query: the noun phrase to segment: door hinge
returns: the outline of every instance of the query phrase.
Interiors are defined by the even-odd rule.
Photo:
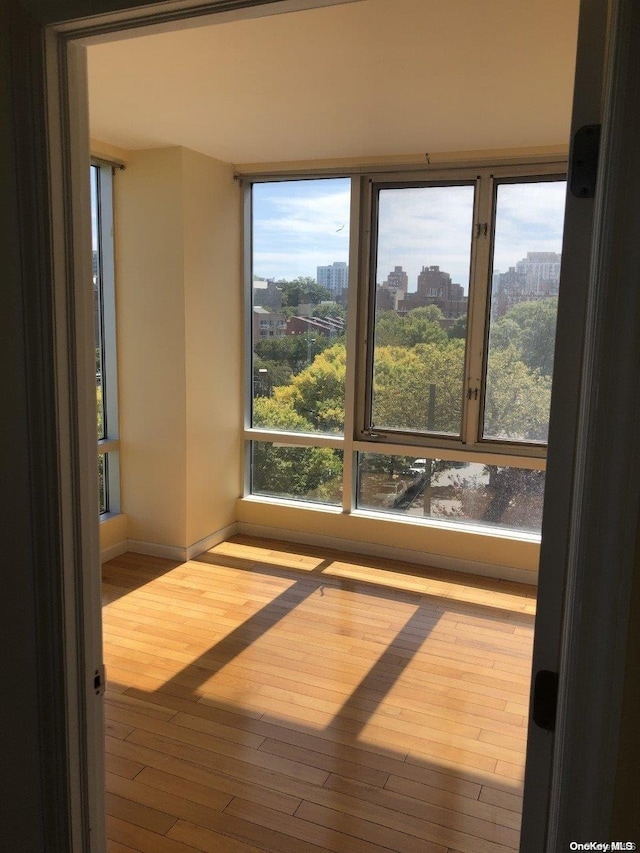
[[[595,194],[598,166],[601,128],[600,124],[584,125],[577,130],[574,136],[570,159],[569,178],[569,184],[572,195],[579,198],[593,198]]]
[[[95,669],[93,679],[93,688],[95,695],[103,695],[105,691],[106,677],[105,665],[102,665]]]
[[[546,670],[540,670],[536,675],[534,684],[533,707],[533,722],[541,728],[550,731],[555,731],[558,693],[559,673]]]

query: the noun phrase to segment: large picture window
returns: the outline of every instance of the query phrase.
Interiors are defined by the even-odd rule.
[[[113,182],[112,167],[108,164],[93,163],[90,171],[91,203],[94,312],[98,461],[99,506],[101,516],[119,512],[119,449],[115,309],[114,252],[113,237]]]
[[[250,407],[245,436],[248,449],[247,491],[257,496],[332,506],[345,512],[383,513],[422,522],[499,526],[508,530],[540,532],[566,184],[561,165],[450,170],[426,175],[386,175],[250,182],[247,229],[251,236],[249,350],[248,380]]]

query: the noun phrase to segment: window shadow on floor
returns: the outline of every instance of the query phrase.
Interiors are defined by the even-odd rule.
[[[276,775],[269,782],[284,794],[301,799],[296,816],[314,824],[329,825],[337,837],[365,839],[373,820],[382,822],[385,844],[399,850],[414,849],[418,837],[466,853],[472,836],[500,846],[496,850],[518,847],[520,780],[497,780],[490,770],[468,769],[462,775],[424,754],[425,744],[415,750],[398,745],[403,741],[383,743],[384,729],[371,728],[372,720],[444,613],[464,615],[481,612],[483,619],[529,626],[535,617],[530,613],[509,611],[507,599],[498,607],[476,601],[457,601],[454,596],[394,588],[391,561],[380,561],[383,583],[330,571],[343,565],[341,555],[329,556],[326,550],[295,548],[295,553],[246,559],[209,551],[195,560],[204,571],[210,564],[289,583],[284,591],[274,584],[274,596],[171,677],[149,690],[118,684],[109,699],[113,714],[138,724],[122,738],[108,738],[113,755],[135,755],[147,766],[163,762],[157,755],[170,755],[168,773],[197,781],[205,771],[211,781],[217,775],[239,779],[254,766]],[[360,662],[362,677],[325,723],[316,727],[300,720],[293,705],[291,716],[248,710],[216,694],[216,676],[314,595],[319,598],[346,589],[366,597],[402,602],[414,609],[391,640],[379,638],[380,653],[368,667]],[[241,798],[217,817],[219,831],[256,843],[275,814]],[[106,569],[108,601],[133,592],[183,565],[163,561],[154,572],[151,561],[142,575],[119,563]],[[433,701],[441,715],[443,697],[424,683],[413,698],[423,703],[426,722]],[[497,583],[463,575],[460,587],[481,594],[485,585],[495,591]],[[259,845],[275,853],[286,835],[276,826],[270,826],[269,845]],[[409,576],[424,579],[427,570],[411,572],[403,564],[398,573],[398,585]],[[306,676],[293,656],[287,676],[293,682]],[[166,710],[166,719],[145,715],[150,706]],[[488,797],[512,804],[509,809],[481,800],[485,789]],[[451,584],[452,573],[435,572],[434,577]],[[221,731],[229,729],[240,742],[218,737]],[[512,584],[503,584],[506,597],[517,588]],[[498,822],[483,819],[493,808]],[[367,809],[374,809],[374,817],[364,818]],[[314,696],[310,694],[308,707],[313,708]],[[292,566],[300,556],[300,567]]]

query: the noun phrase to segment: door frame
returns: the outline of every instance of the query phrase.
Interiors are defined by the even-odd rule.
[[[574,101],[574,125],[604,122],[598,197],[572,214],[570,201],[564,239],[582,256],[581,272],[570,287],[582,301],[582,322],[576,324],[566,299],[559,320],[559,367],[554,380],[549,453],[550,485],[544,522],[540,579],[541,609],[537,624],[534,666],[562,672],[557,738],[531,730],[521,851],[560,850],[557,841],[592,832],[587,838],[606,837],[611,812],[624,673],[623,660],[627,634],[629,590],[633,574],[640,494],[640,455],[632,431],[638,415],[634,377],[640,374],[640,317],[632,287],[640,267],[633,238],[638,216],[627,188],[638,186],[640,161],[631,133],[640,120],[640,104],[625,96],[630,80],[636,81],[638,60],[627,33],[639,30],[640,12],[633,0],[611,0],[613,12],[607,38],[592,28],[607,9],[606,0],[582,0],[582,32],[579,53],[583,76]],[[43,265],[52,269],[54,302],[41,305],[41,321],[55,336],[56,432],[59,466],[49,494],[57,496],[62,549],[57,567],[64,592],[59,615],[64,626],[66,703],[64,709],[69,767],[66,790],[59,797],[58,820],[71,826],[70,850],[104,850],[102,703],[92,680],[101,663],[96,483],[89,472],[95,467],[95,411],[90,298],[81,293],[91,273],[88,188],[89,162],[85,44],[96,41],[149,32],[267,13],[280,13],[359,0],[170,0],[16,0],[30,10],[43,38],[33,50],[33,63],[46,61],[46,84],[41,82],[48,126],[38,127],[39,147],[18,127],[15,145],[24,147],[23,161],[48,189],[49,202],[31,226],[51,234],[50,244],[39,246]],[[603,636],[592,630],[594,614],[605,615]],[[602,83],[605,52],[609,56],[606,98]],[[43,389],[34,381],[34,398],[47,405]],[[540,816],[544,817],[544,848],[538,844]],[[36,97],[25,108],[41,119]],[[605,471],[598,448],[606,447],[609,466]],[[608,497],[606,512],[602,513],[602,494]],[[596,806],[589,818],[585,801]],[[598,723],[606,713],[607,732]],[[46,147],[48,163],[37,155]],[[588,45],[600,45],[589,56]]]

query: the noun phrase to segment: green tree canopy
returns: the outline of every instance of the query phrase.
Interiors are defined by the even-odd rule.
[[[378,347],[376,351],[373,394],[373,420],[375,425],[381,429],[425,430],[458,434],[461,426],[464,358],[464,341],[458,340],[449,341],[444,334],[444,344],[431,343],[418,345],[411,348],[396,346]],[[434,394],[433,413],[430,407],[430,400]]]
[[[253,443],[253,461],[252,472],[254,493],[338,503],[341,494],[342,454],[329,448],[313,448],[258,441]],[[282,399],[259,397],[254,400],[253,420],[255,426],[293,432],[313,432],[313,424]]]
[[[438,306],[426,306],[409,311],[405,316],[401,317],[395,311],[381,312],[376,319],[375,335],[376,347],[391,346],[411,347],[420,344],[446,344],[447,336],[439,321],[444,317]]]
[[[294,308],[301,304],[312,304],[316,305],[322,301],[332,298],[330,292],[324,287],[318,284],[313,278],[300,276],[291,281],[282,280],[277,283],[282,292],[282,304],[283,308],[288,307]]]
[[[488,361],[484,419],[484,436],[514,440],[528,440],[547,441],[551,385],[551,378],[540,374],[537,370],[532,370],[520,359],[519,354],[513,345],[504,350],[496,350],[490,353]]]
[[[454,323],[448,328],[448,336],[453,339],[456,338],[466,339],[467,331],[467,315],[465,314],[455,319]]]
[[[344,397],[346,366],[346,349],[343,343],[338,343],[318,354],[310,365],[295,376],[289,386],[275,389],[274,394],[275,401],[291,408],[302,417],[306,418],[311,424],[314,431],[334,433],[344,431]]]
[[[498,349],[504,349],[512,345],[519,357],[529,369],[538,371],[542,374],[548,376],[552,374],[557,312],[557,297],[550,297],[539,300],[522,302],[512,307],[503,317],[491,324],[490,347]]]
[[[264,359],[259,356],[255,356],[253,362],[254,384],[259,385],[261,389],[268,388],[270,392],[273,387],[287,385],[291,380],[293,373],[287,361],[278,361],[270,359]],[[263,391],[262,396],[267,396],[267,392]],[[258,391],[253,391],[256,395],[261,393]]]
[[[320,334],[310,337],[306,335],[287,335],[279,337],[265,338],[256,341],[254,348],[254,364],[257,357],[265,362],[271,362],[287,366],[293,376],[309,364],[309,359],[312,359],[326,348],[334,344],[336,340]],[[274,385],[281,384],[274,381]]]

